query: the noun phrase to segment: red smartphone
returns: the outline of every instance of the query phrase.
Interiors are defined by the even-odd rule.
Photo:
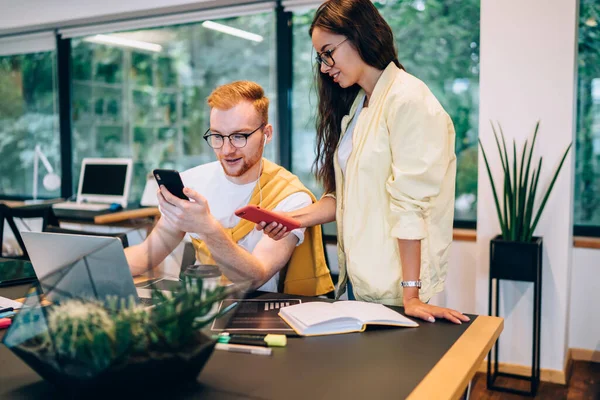
[[[255,223],[258,223],[263,221],[269,224],[276,221],[286,227],[288,231],[295,229],[300,228],[300,223],[296,220],[268,210],[263,209],[255,205],[247,205],[235,211],[235,215],[239,217]]]
[[[159,169],[154,169],[153,174],[159,186],[164,185],[167,190],[172,194],[177,197],[186,200],[190,199],[183,193],[184,185],[181,179],[179,172],[175,170]]]

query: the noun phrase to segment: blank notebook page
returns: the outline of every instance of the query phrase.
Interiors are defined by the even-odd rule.
[[[334,307],[338,310],[336,315],[351,315],[359,319],[364,323],[371,322],[381,322],[400,323],[412,326],[418,326],[418,324],[399,313],[390,309],[383,305],[375,303],[369,303],[358,301],[341,301],[334,303]]]
[[[291,316],[296,320],[307,326],[312,326],[321,323],[346,318],[346,315],[342,315],[339,309],[334,306],[334,304],[321,302],[308,302],[292,306],[293,314],[286,314]],[[285,307],[281,310],[284,311]]]

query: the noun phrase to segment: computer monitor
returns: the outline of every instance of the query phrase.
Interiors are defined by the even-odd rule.
[[[77,197],[77,202],[106,203],[117,203],[126,208],[130,189],[132,170],[132,159],[126,158],[84,158],[82,162]]]

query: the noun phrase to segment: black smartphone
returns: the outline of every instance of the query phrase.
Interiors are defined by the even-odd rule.
[[[183,193],[184,185],[181,179],[179,172],[175,170],[161,169],[153,169],[153,174],[159,186],[162,185],[172,194],[180,199],[189,200],[189,198]]]

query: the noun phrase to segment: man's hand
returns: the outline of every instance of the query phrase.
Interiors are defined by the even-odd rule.
[[[206,198],[190,188],[184,188],[184,194],[190,198],[190,201],[181,199],[170,193],[164,186],[160,186],[158,194],[158,199],[162,215],[169,223],[184,232],[199,234],[200,239],[205,240],[206,235],[219,227],[219,223],[212,215]]]
[[[431,322],[435,322],[435,318],[444,318],[454,323],[459,324],[470,321],[469,317],[457,311],[450,309],[427,304],[422,302],[417,296],[412,298],[408,298],[404,300],[405,313],[406,315],[416,317]]]

